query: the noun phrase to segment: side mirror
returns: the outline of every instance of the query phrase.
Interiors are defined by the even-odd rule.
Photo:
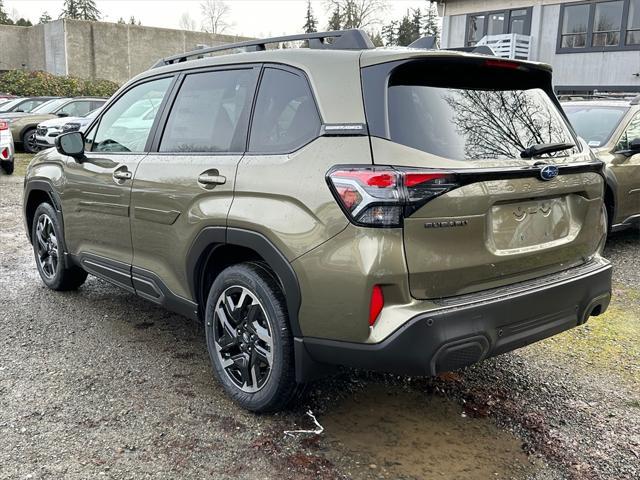
[[[62,113],[58,113],[57,116],[61,118],[68,117],[69,115],[68,113],[60,112]]]
[[[15,112],[25,113],[24,112],[24,110],[20,109],[16,109]]]
[[[614,152],[615,154],[625,156],[623,157],[628,157],[632,156],[636,154],[640,154],[640,136],[631,140],[628,144],[628,149],[619,150]]]
[[[84,151],[84,144],[85,140],[83,134],[79,132],[69,132],[58,136],[55,140],[55,144],[57,151],[63,155],[70,156],[79,162],[85,158]]]

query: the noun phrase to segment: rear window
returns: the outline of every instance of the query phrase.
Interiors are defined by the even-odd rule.
[[[623,117],[628,110],[628,107],[576,105],[563,104],[563,108],[578,135],[586,140],[590,147],[596,148],[606,144]]]
[[[367,116],[372,134],[385,137],[392,141],[435,155],[455,160],[520,159],[522,151],[535,144],[560,143],[575,143],[566,121],[543,87],[549,82],[548,73],[514,67],[510,68],[488,68],[482,62],[499,62],[481,59],[467,62],[452,60],[448,63],[436,62],[412,62],[395,69],[388,78],[386,97],[386,109],[378,109],[378,116],[386,117],[386,124],[382,132],[370,115],[373,108],[367,109]],[[384,102],[385,95],[375,95],[374,91],[366,88],[367,107],[373,102]],[[571,149],[545,155],[555,157],[568,155],[575,151]]]

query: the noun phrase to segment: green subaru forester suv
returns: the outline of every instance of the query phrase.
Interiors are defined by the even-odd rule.
[[[414,375],[431,375],[459,368],[570,329],[605,311],[611,292],[611,266],[601,255],[606,235],[602,165],[571,129],[553,93],[550,66],[465,52],[411,48],[375,49],[364,32],[352,30],[262,40],[200,50],[164,59],[119,89],[84,134],[77,132],[57,136],[56,147],[36,155],[25,178],[24,219],[42,280],[52,290],[78,289],[89,273],[190,318],[203,321],[214,374],[231,397],[246,409],[261,412],[283,409],[301,385],[339,365]],[[265,45],[301,39],[305,48],[276,49]]]

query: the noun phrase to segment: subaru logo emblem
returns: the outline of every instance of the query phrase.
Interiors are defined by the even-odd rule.
[[[539,176],[541,180],[545,181],[549,181],[558,176],[559,170],[557,166],[553,165],[545,165],[540,169]]]

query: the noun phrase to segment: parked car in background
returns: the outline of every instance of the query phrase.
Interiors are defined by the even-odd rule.
[[[45,96],[41,97],[14,98],[1,105],[0,106],[0,117],[2,114],[15,112],[16,113],[28,113],[34,110],[34,109],[51,100],[60,97]]]
[[[346,30],[229,44],[165,58],[121,88],[83,135],[76,131],[57,136],[56,147],[37,154],[29,165],[24,186],[24,220],[42,282],[54,291],[78,289],[90,273],[203,323],[213,371],[228,395],[252,412],[283,409],[301,385],[337,364],[414,375],[431,375],[463,367],[576,327],[607,310],[611,291],[611,264],[601,256],[606,239],[603,165],[569,125],[554,95],[550,65],[464,53],[413,48],[376,49],[364,31]],[[269,49],[266,44],[305,40],[309,49]],[[249,47],[252,51],[220,56],[220,52]]]
[[[74,131],[83,131],[98,114],[102,107],[100,107],[88,113],[87,115],[78,117],[59,117],[47,120],[37,125],[36,132],[36,143],[39,150],[53,147],[56,137],[63,133]]]
[[[50,101],[36,108],[30,113],[18,113],[0,114],[0,118],[8,120],[16,147],[21,147],[26,153],[35,153],[39,150],[36,141],[36,130],[38,123],[57,117],[75,117],[87,114],[88,112],[100,107],[106,102],[106,98],[80,97],[63,98]]]
[[[14,145],[11,133],[7,122],[3,120],[0,120],[0,168],[7,174],[12,174],[14,169]]]
[[[605,164],[606,189],[605,202],[607,210],[609,230],[613,231],[640,224],[640,95],[630,100],[597,99],[562,102],[563,108],[577,132],[588,144]]]

